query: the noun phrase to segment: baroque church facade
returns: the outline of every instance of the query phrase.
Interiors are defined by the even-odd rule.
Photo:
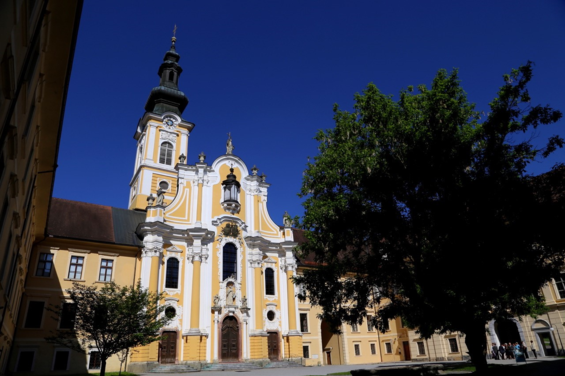
[[[130,210],[146,210],[146,220],[137,227],[137,234],[144,240],[141,254],[140,277],[142,286],[156,292],[165,292],[167,309],[174,319],[165,330],[166,344],[160,348],[160,359],[213,362],[264,359],[300,358],[302,354],[301,334],[297,328],[297,302],[292,278],[297,269],[293,249],[296,245],[289,222],[282,228],[274,223],[267,210],[268,183],[233,153],[234,146],[229,138],[225,154],[208,164],[203,153],[195,165],[185,164],[189,135],[195,126],[181,117],[189,99],[178,89],[178,80],[182,71],[174,42],[159,69],[160,85],[152,90],[145,106],[146,113],[140,121],[135,135],[138,145],[135,172],[131,182]],[[151,356],[152,346],[145,353],[141,352],[131,362]]]
[[[313,259],[296,257],[295,247],[305,241],[304,233],[292,227],[287,217],[277,226],[267,211],[268,182],[235,154],[231,136],[227,141],[225,154],[209,162],[202,153],[194,165],[186,164],[189,136],[195,125],[182,117],[189,100],[179,88],[180,66],[174,39],[158,70],[159,85],[152,89],[134,135],[137,145],[134,173],[130,185],[129,210],[52,198],[45,239],[35,244],[30,258],[18,326],[7,369],[16,373],[74,374],[99,371],[100,362],[99,350],[93,345],[80,354],[44,341],[56,330],[72,330],[72,320],[67,314],[55,319],[44,309],[51,306],[70,308],[71,302],[66,292],[76,282],[97,287],[111,281],[123,286],[141,281],[142,287],[164,295],[165,313],[173,320],[161,330],[162,340],[133,350],[124,364],[129,372],[145,372],[163,364],[185,364],[202,370],[216,363],[253,363],[263,366],[283,361],[309,366],[419,360],[456,360],[466,358],[465,340],[457,333],[437,335],[428,340],[420,338],[415,330],[404,327],[400,319],[390,320],[387,332],[379,333],[369,320],[359,325],[343,325],[341,334],[332,333],[327,323],[319,319],[320,308],[298,301],[292,277],[306,268],[317,267]],[[490,340],[499,343],[515,337],[527,342],[533,338],[541,351],[546,342],[557,352],[563,328],[557,328],[556,335],[545,324],[552,325],[548,313],[548,320],[529,320],[528,324],[508,323],[502,328],[492,323]],[[561,308],[561,289],[554,283],[543,293],[555,296],[554,303]],[[115,356],[109,359],[106,371],[118,371],[121,361]]]

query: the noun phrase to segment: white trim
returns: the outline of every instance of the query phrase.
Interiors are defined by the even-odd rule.
[[[54,275],[55,263],[56,256],[58,252],[53,252],[58,250],[58,248],[54,248],[52,247],[49,249],[39,250],[39,251],[35,258],[35,268],[33,269],[32,276],[38,278],[53,278]],[[42,254],[49,254],[53,255],[51,262],[51,271],[49,276],[39,276],[37,275],[37,271],[38,265],[40,261],[40,255]]]
[[[362,356],[361,351],[361,342],[355,342],[353,343],[354,349],[354,356]]]
[[[177,294],[181,292],[181,281],[182,283],[181,273],[183,266],[183,257],[177,254],[168,254],[164,256],[164,277],[162,283],[162,287],[161,291],[165,291],[169,295]],[[177,288],[170,288],[166,287],[167,278],[167,274],[168,260],[171,259],[175,259],[179,262],[178,266],[177,279]],[[174,250],[172,252],[180,252]],[[168,249],[167,252],[171,252]],[[171,247],[172,248],[175,246]]]
[[[117,256],[104,255],[103,253],[99,253],[100,256],[99,260],[99,264],[98,273],[96,278],[96,282],[109,283],[113,282],[114,280],[117,264],[116,260]],[[102,261],[105,260],[112,261],[112,266],[110,280],[108,281],[102,281],[100,278],[100,272],[102,268]]]
[[[263,285],[263,289],[262,293],[265,300],[272,301],[277,300],[279,296],[278,292],[277,273],[276,261],[269,257],[262,261],[262,265]],[[266,289],[266,269],[272,269],[273,273],[274,295],[268,295]]]

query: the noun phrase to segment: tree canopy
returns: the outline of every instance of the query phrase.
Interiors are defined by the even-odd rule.
[[[532,77],[532,62],[503,76],[504,81],[487,114],[477,112],[461,87],[457,71],[439,70],[429,89],[423,85],[402,90],[397,102],[371,84],[355,98],[354,110],[349,112],[334,106],[335,127],[318,133],[319,153],[305,170],[300,196],[304,198],[305,213],[302,224],[308,240],[301,248],[302,255],[315,254],[319,266],[296,278],[296,282],[306,286],[306,298],[323,309],[322,317],[338,329],[342,322],[362,322],[368,308],[380,307],[374,322],[383,330],[384,321],[399,316],[425,338],[437,333],[464,332],[471,357],[479,370],[484,370],[485,325],[489,320],[536,313],[544,309],[538,291],[564,264],[563,242],[552,223],[564,214],[554,210],[556,197],[549,184],[527,174],[526,165],[539,158],[544,158],[564,145],[560,136],[553,136],[541,147],[533,145],[528,133],[559,120],[562,114],[548,106],[533,105],[526,85]]]
[[[159,339],[159,330],[170,321],[169,315],[162,314],[166,307],[158,303],[162,296],[141,287],[140,282],[135,286],[119,286],[112,282],[104,285],[99,291],[96,287],[74,283],[73,288],[65,291],[69,294],[74,313],[71,329],[59,329],[53,336],[46,338],[47,341],[65,346],[79,352],[84,352],[91,348],[98,349],[101,360],[100,376],[104,376],[107,359],[111,356],[127,349],[148,344]],[[53,309],[61,318],[69,312],[64,309]]]

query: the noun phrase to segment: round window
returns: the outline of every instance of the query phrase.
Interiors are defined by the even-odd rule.
[[[274,311],[270,311],[267,313],[267,317],[269,321],[273,321],[275,318],[275,313]]]
[[[168,190],[169,186],[169,185],[166,181],[162,181],[159,183],[159,187],[163,190]]]
[[[170,319],[173,319],[176,315],[176,311],[174,307],[167,307],[165,310],[165,316]]]

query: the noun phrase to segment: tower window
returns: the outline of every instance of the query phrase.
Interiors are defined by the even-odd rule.
[[[232,243],[226,243],[223,249],[223,279],[225,279],[233,276],[233,278],[237,279],[237,250],[236,246]]]
[[[170,258],[167,260],[166,273],[166,279],[165,288],[174,288],[174,289],[178,288],[179,261],[175,258]]]
[[[275,295],[275,287],[274,274],[274,270],[271,268],[266,268],[265,271],[265,291],[266,295]]]
[[[173,146],[170,142],[165,142],[161,144],[160,151],[159,163],[165,164],[167,165],[171,165],[172,163]]]
[[[169,74],[169,81],[173,81],[174,83],[174,71],[170,71]]]

